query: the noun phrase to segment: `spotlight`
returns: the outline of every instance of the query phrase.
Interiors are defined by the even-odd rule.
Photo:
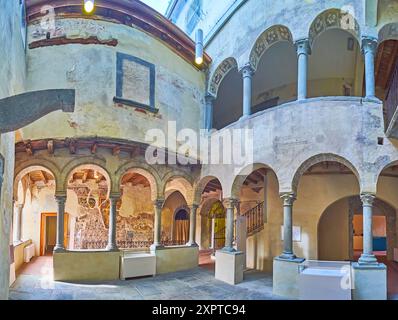
[[[195,58],[195,62],[197,65],[201,65],[203,62],[203,33],[202,29],[197,29],[196,34],[196,39]]]
[[[90,14],[93,13],[93,12],[95,8],[95,0],[84,0],[84,2],[83,9],[86,14]]]

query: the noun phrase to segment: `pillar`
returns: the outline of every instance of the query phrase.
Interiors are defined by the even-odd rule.
[[[116,193],[112,193],[109,198],[110,202],[109,222],[108,239],[108,243],[106,249],[109,251],[118,251],[117,243],[116,238],[116,232],[117,228],[116,224],[117,220],[117,202],[118,202],[120,198],[120,194]]]
[[[225,247],[221,250],[231,252],[236,251],[233,247],[234,224],[234,209],[236,205],[236,200],[234,199],[227,199],[224,201],[224,205],[226,209],[226,228],[225,243]]]
[[[293,222],[292,216],[293,212],[292,207],[293,209],[293,203],[296,199],[295,194],[291,193],[281,195],[283,202],[283,216],[284,222],[283,227],[284,225],[283,232],[284,236],[283,245],[283,252],[280,258],[287,260],[292,260],[297,259],[293,252]]]
[[[252,99],[252,79],[254,72],[254,71],[250,64],[246,64],[241,70],[242,75],[243,79],[243,114],[241,118],[242,119],[244,119],[250,116],[251,112]]]
[[[205,127],[206,131],[210,131],[213,127],[213,110],[214,96],[207,94],[205,98]]]
[[[16,209],[17,209],[15,218],[15,242],[22,242],[22,220],[23,204],[17,204]]]
[[[159,199],[154,201],[155,214],[154,225],[154,242],[151,247],[151,250],[155,250],[158,248],[162,247],[161,240],[161,212],[163,207],[164,201],[163,199]]]
[[[61,252],[65,251],[64,240],[64,216],[65,210],[66,194],[55,194],[55,199],[57,203],[57,228],[56,241],[56,245],[54,249],[54,252]]]
[[[308,38],[299,40],[295,44],[297,53],[298,61],[298,69],[297,100],[303,100],[307,98],[307,89],[308,67],[308,56],[312,53],[310,48]]]
[[[196,216],[198,207],[199,206],[195,204],[191,206],[190,219],[189,237],[189,241],[187,244],[187,245],[192,246],[198,246],[196,242]]]
[[[364,55],[365,65],[365,72],[366,94],[366,98],[375,98],[375,56],[377,48],[377,39],[372,37],[362,37],[362,54]]]
[[[359,264],[377,264],[377,260],[373,253],[373,239],[372,224],[373,208],[373,204],[375,197],[373,194],[362,194],[361,199],[363,206],[363,252],[361,256],[358,260]]]

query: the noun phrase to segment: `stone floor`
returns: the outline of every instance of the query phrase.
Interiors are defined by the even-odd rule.
[[[237,300],[260,300],[281,299],[272,295],[272,278],[270,274],[253,271],[246,272],[244,282],[235,287],[214,279],[214,272],[206,268],[199,267],[192,270],[150,277],[124,281],[112,281],[97,283],[71,283],[57,282],[44,275],[20,274],[10,290],[10,299],[15,300],[136,300],[152,300],[156,299],[167,300]]]

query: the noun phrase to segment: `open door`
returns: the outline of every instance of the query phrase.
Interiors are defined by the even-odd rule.
[[[53,245],[54,236],[56,236],[56,221],[57,213],[41,213],[41,221],[40,244],[40,256],[46,255],[47,249]],[[69,241],[69,232],[68,227],[69,215],[65,212],[64,219],[64,245],[66,249]],[[55,231],[54,228],[54,220],[55,222]]]

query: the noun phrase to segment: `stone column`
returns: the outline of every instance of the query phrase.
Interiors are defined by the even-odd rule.
[[[297,100],[303,100],[307,98],[307,88],[308,66],[308,56],[312,53],[310,48],[308,39],[300,39],[295,44],[297,53],[298,61],[298,73],[297,96]]]
[[[293,252],[293,221],[292,216],[293,212],[292,207],[293,207],[293,203],[296,199],[295,194],[291,193],[281,195],[283,202],[283,208],[284,222],[283,227],[284,225],[283,232],[284,232],[283,251],[282,255],[280,257],[281,259],[290,260],[294,260],[296,257]]]
[[[366,94],[366,98],[375,98],[375,56],[377,48],[377,39],[372,37],[362,37],[362,54],[364,55],[365,65],[365,72]]]
[[[366,193],[361,195],[361,198],[363,206],[363,252],[361,256],[358,260],[359,264],[377,264],[377,260],[373,253],[373,239],[372,224],[373,208],[373,204],[375,197],[373,194]]]
[[[189,240],[189,241],[187,244],[187,245],[192,246],[198,246],[196,242],[196,217],[198,206],[199,205],[194,204],[191,206],[190,219]]]
[[[161,240],[161,212],[163,207],[164,201],[163,199],[159,199],[154,201],[155,212],[154,227],[154,242],[151,246],[151,250],[155,250],[158,248],[162,247]]]
[[[55,199],[57,203],[57,228],[56,241],[56,245],[54,249],[54,252],[61,252],[65,251],[64,240],[64,216],[65,210],[66,194],[55,194]]]
[[[226,222],[225,247],[221,250],[231,252],[236,251],[233,247],[234,224],[234,210],[237,201],[234,199],[227,199],[224,201],[224,205],[226,209]]]
[[[241,69],[241,71],[243,79],[243,114],[241,118],[242,119],[244,119],[250,116],[251,112],[252,100],[252,79],[254,72],[253,68],[248,64]]]
[[[106,249],[106,250],[111,251],[118,251],[117,243],[116,239],[117,223],[117,203],[120,198],[120,194],[116,193],[112,193],[109,198],[110,202],[109,223],[108,238],[108,243]]]
[[[207,94],[205,98],[205,128],[208,132],[209,131],[212,129],[213,125],[213,108],[214,96]]]
[[[17,204],[16,209],[17,209],[15,218],[15,234],[16,238],[15,241],[18,242],[22,242],[22,214],[24,205],[22,204]]]

